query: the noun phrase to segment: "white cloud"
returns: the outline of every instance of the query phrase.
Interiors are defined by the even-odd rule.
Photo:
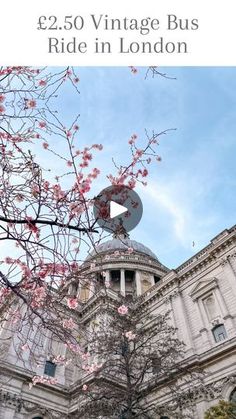
[[[191,248],[195,252],[205,245],[208,240],[209,229],[210,229],[215,221],[214,215],[210,214],[206,214],[203,217],[202,209],[196,207],[196,195],[194,186],[191,188],[191,192],[186,190],[186,185],[180,181],[179,182],[165,183],[165,186],[158,181],[158,186],[152,182],[150,182],[143,192],[147,201],[149,201],[153,219],[157,218],[157,213],[160,212],[160,223],[163,228],[163,223],[165,223],[167,232],[171,231],[173,235],[173,240],[177,242],[176,244],[181,246],[186,249],[190,250]],[[163,209],[166,215],[163,218]],[[194,243],[194,250],[193,247],[193,241]]]

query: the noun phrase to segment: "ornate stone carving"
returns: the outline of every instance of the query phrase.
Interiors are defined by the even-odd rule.
[[[16,412],[20,412],[22,408],[23,404],[22,399],[15,394],[13,394],[7,391],[0,389],[0,404],[2,404],[4,406],[14,406],[16,410]]]

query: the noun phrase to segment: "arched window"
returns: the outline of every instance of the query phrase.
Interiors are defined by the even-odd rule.
[[[210,295],[210,296],[205,299],[204,298],[204,303],[207,313],[208,317],[210,321],[215,319],[219,313],[218,313],[214,296],[212,295]]]
[[[80,290],[80,298],[81,302],[85,302],[88,301],[90,292],[90,288],[88,283],[87,285],[86,283],[84,284],[83,285]]]
[[[226,339],[227,338],[227,334],[225,328],[223,324],[222,324],[215,326],[212,330],[213,335],[215,340],[215,342],[219,342]]]
[[[234,389],[231,393],[229,398],[230,402],[235,403],[236,405],[236,388],[234,388]]]

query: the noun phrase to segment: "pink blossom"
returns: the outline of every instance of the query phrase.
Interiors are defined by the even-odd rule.
[[[45,128],[47,125],[45,121],[39,121],[39,124],[38,124],[40,128]]]
[[[128,331],[126,332],[125,333],[125,337],[130,341],[135,339],[136,335],[136,333],[135,335],[132,331]]]
[[[0,103],[4,102],[5,98],[5,95],[1,94],[0,95]]]
[[[5,108],[3,105],[0,105],[0,113],[4,113],[6,109]]]
[[[16,199],[17,202],[22,202],[24,200],[24,196],[21,194],[17,194],[15,199]]]
[[[71,359],[66,359],[66,357],[62,355],[58,355],[54,357],[52,361],[56,364],[59,365],[65,365],[65,366],[69,364],[71,361]]]
[[[71,318],[64,320],[62,324],[65,329],[69,329],[70,330],[74,328],[75,326],[75,324],[72,318]]]
[[[117,312],[118,310],[118,313],[122,315],[126,315],[128,312],[128,307],[124,305],[120,305],[122,306],[118,307]]]
[[[29,349],[29,345],[27,343],[23,345],[22,344],[21,348],[23,351],[27,351]]]
[[[70,309],[76,309],[78,305],[78,302],[76,298],[68,298],[67,300],[67,304]]]
[[[127,249],[128,254],[132,254],[134,251],[134,249],[130,247]]]
[[[32,379],[32,383],[29,384],[29,387],[30,389],[38,383],[47,384],[52,384],[52,385],[57,383],[57,379],[50,377],[46,376],[42,376],[35,375]]]
[[[14,259],[12,259],[12,258],[7,256],[5,259],[5,263],[9,264],[14,263]]]
[[[83,391],[87,391],[88,387],[85,383],[82,388]]]
[[[39,82],[39,86],[44,87],[42,86],[46,86],[47,82],[46,80],[42,80],[42,78]]]
[[[100,152],[103,148],[103,145],[101,144],[94,144],[92,147],[99,150]]]
[[[28,99],[26,102],[26,108],[35,108],[37,104],[36,100],[32,99]]]
[[[44,149],[48,149],[49,145],[47,142],[43,142],[43,144],[42,144]]]

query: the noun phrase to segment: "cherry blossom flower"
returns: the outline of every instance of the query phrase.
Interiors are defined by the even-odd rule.
[[[74,329],[75,325],[75,324],[72,318],[71,318],[64,320],[62,323],[62,324],[65,329],[69,329],[70,330]]]
[[[78,302],[76,298],[68,298],[67,300],[67,304],[70,309],[76,309],[78,305]]]
[[[135,339],[136,335],[136,333],[135,335],[132,331],[128,331],[126,332],[125,333],[125,337],[130,341]]]
[[[42,376],[34,375],[32,379],[32,383],[29,384],[29,387],[30,389],[38,383],[46,384],[50,384],[53,385],[57,383],[57,379],[55,378],[50,377],[46,376]]]
[[[5,112],[6,109],[5,108],[3,105],[0,105],[0,114]]]
[[[37,104],[36,100],[32,99],[28,99],[26,102],[26,108],[35,108]]]
[[[48,149],[49,145],[47,142],[43,142],[43,144],[42,144],[44,149]]]
[[[11,264],[14,263],[14,259],[12,259],[12,258],[7,256],[5,259],[5,263],[7,264]]]
[[[101,144],[93,144],[92,148],[99,150],[99,151],[103,150],[103,145]]]
[[[45,121],[39,121],[39,124],[38,124],[40,128],[46,128],[47,125]]]
[[[28,350],[29,349],[29,345],[27,343],[23,345],[22,344],[21,348],[24,352]]]
[[[118,310],[118,313],[122,315],[126,315],[128,312],[128,307],[124,305],[120,305],[122,306],[118,307],[117,312]]]
[[[134,249],[130,247],[127,249],[128,254],[132,254],[134,251]]]
[[[83,392],[84,391],[87,391],[88,387],[85,383],[82,387]]]
[[[0,103],[4,102],[5,98],[6,97],[2,94],[0,94]]]
[[[56,364],[59,365],[63,365],[65,366],[69,364],[72,360],[70,359],[66,359],[66,357],[62,355],[58,355],[54,357],[52,361]]]
[[[38,84],[40,84],[38,85],[42,87],[47,85],[47,81],[42,79],[43,80],[40,80]]]

